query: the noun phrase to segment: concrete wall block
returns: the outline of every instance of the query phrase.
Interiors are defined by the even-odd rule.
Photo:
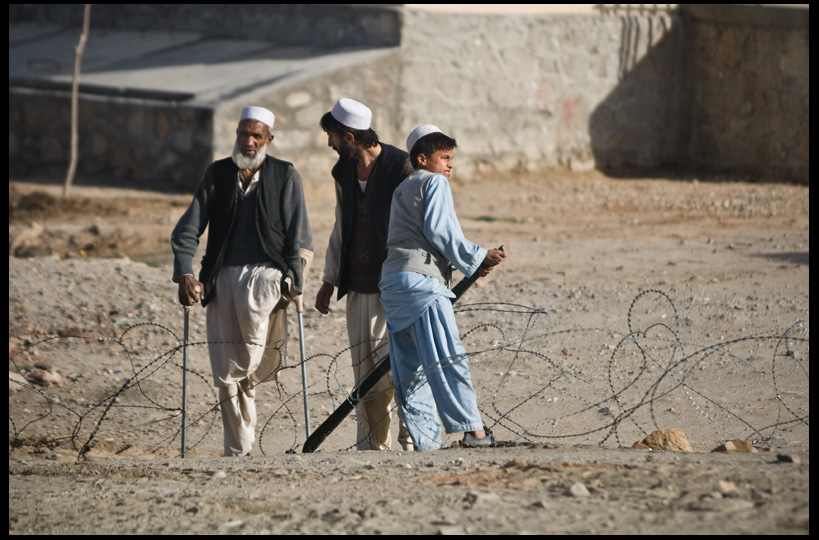
[[[809,86],[808,29],[773,24],[748,26],[724,21],[703,20],[696,23],[694,35],[697,45],[693,61],[695,74],[692,110],[693,122],[709,128],[693,131],[691,149],[697,168],[716,172],[738,174],[749,179],[777,179],[783,170],[792,171],[783,179],[807,182],[809,161],[801,150],[803,137],[809,128]]]

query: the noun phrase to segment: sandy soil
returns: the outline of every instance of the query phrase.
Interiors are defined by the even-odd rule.
[[[664,534],[809,533],[809,188],[727,182],[610,179],[601,176],[552,173],[493,182],[454,181],[456,207],[467,236],[485,246],[505,245],[510,258],[489,277],[473,286],[460,302],[458,315],[485,420],[500,442],[496,448],[463,449],[456,434],[447,439],[450,448],[431,453],[354,451],[355,420],[349,417],[314,454],[301,454],[305,425],[296,318],[291,319],[287,358],[277,384],[259,385],[259,442],[249,458],[221,459],[221,426],[210,381],[202,310],[190,312],[187,457],[180,458],[183,311],[175,302],[168,236],[190,197],[77,187],[65,201],[53,186],[9,183],[9,533],[100,533],[487,534],[532,533]],[[332,219],[332,193],[323,186],[307,186],[308,209],[314,233],[317,261],[308,279],[304,319],[310,423],[314,431],[352,387],[342,304],[323,317],[312,308]],[[631,449],[653,431],[682,428],[692,452]],[[711,452],[734,438],[757,446],[754,453]]]

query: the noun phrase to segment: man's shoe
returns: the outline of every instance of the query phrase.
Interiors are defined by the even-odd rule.
[[[485,437],[481,438],[477,438],[470,433],[465,433],[463,440],[463,445],[467,447],[474,446],[494,446],[495,442],[494,436],[491,433],[487,433]]]

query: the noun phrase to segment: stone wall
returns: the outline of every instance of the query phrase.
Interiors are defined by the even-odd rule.
[[[212,158],[213,111],[209,108],[183,106],[178,103],[82,94],[79,101],[78,122],[82,130],[78,143],[79,162],[76,177],[76,184],[96,184],[177,192],[192,191],[201,173]],[[65,176],[70,156],[70,94],[65,91],[9,88],[9,176],[20,179],[47,179],[61,182]]]
[[[445,16],[421,11],[406,13],[402,44],[401,125],[404,132],[421,123],[434,123],[459,140],[459,166],[469,172],[531,171],[560,167],[582,170],[598,167],[607,171],[640,170],[677,166],[685,129],[681,111],[686,105],[684,65],[680,58],[685,46],[681,32],[676,31],[677,22],[667,14],[639,16],[529,15],[486,16],[476,15]]]
[[[744,178],[809,183],[809,10],[767,6],[763,8],[747,5],[686,5],[686,12],[692,19],[692,94],[690,160],[695,170]]]
[[[395,110],[396,62],[395,47],[400,41],[402,9],[390,4],[373,5],[285,4],[273,5],[141,4],[93,5],[91,17],[92,31],[145,30],[199,34],[202,39],[265,40],[284,50],[328,59],[311,68],[304,67],[269,85],[251,85],[223,96],[165,96],[158,92],[146,99],[143,92],[80,86],[80,130],[77,184],[124,185],[137,188],[192,192],[206,164],[231,153],[239,111],[248,104],[268,106],[277,116],[273,154],[294,162],[308,181],[324,181],[336,157],[318,126],[319,117],[333,105],[335,95],[367,95],[377,115],[373,125],[388,132],[386,109]],[[14,178],[62,181],[69,161],[70,107],[69,83],[30,80],[9,82],[9,176]],[[83,5],[59,4],[9,4],[9,22],[55,24],[59,27],[80,26]],[[22,151],[43,143],[43,130],[50,132],[47,156]]]
[[[809,12],[807,8],[737,5],[708,6],[684,5],[672,12],[630,9],[610,10],[596,15],[457,15],[408,10],[404,17],[399,130],[405,133],[420,123],[435,123],[458,139],[460,172],[490,174],[564,167],[576,170],[596,168],[610,175],[729,175],[737,179],[809,183]]]
[[[278,116],[273,152],[295,163],[307,182],[324,182],[336,157],[317,122],[340,96],[361,100],[373,109],[373,126],[383,141],[404,148],[407,133],[421,123],[434,123],[459,141],[456,178],[564,168],[588,171],[596,166],[608,172],[674,170],[683,160],[679,150],[686,145],[688,94],[685,86],[682,36],[669,14],[634,16],[629,18],[580,15],[457,15],[405,10],[401,48],[383,50],[339,68],[305,77],[301,81],[287,80],[231,102],[220,103],[216,116],[215,155],[224,155],[232,148],[236,116],[243,105],[250,102],[270,108]]]
[[[273,154],[295,163],[308,183],[327,181],[335,157],[317,123],[340,96],[362,100],[374,110],[373,126],[384,141],[402,147],[409,130],[422,123],[434,123],[459,141],[455,176],[498,175],[562,168],[581,171],[596,168],[610,175],[725,175],[748,180],[809,182],[809,9],[730,5],[714,6],[684,5],[672,12],[611,11],[582,15],[432,13],[421,9],[371,8],[359,5],[281,5],[267,13],[298,13],[291,30],[315,46],[329,45],[324,33],[299,26],[313,14],[319,29],[336,18],[338,41],[357,23],[344,24],[347,11],[361,9],[367,36],[392,35],[401,45],[330,55],[322,67],[204,106],[85,96],[81,102],[84,128],[100,129],[87,141],[81,141],[83,157],[78,175],[94,176],[101,181],[129,181],[144,187],[191,190],[207,161],[230,153],[239,111],[247,104],[267,106],[277,115]],[[38,126],[45,122],[53,132],[68,132],[67,94],[48,99],[45,92],[9,88],[10,155],[32,147],[41,135]],[[201,18],[184,16],[184,8],[131,5],[133,25],[146,24],[143,8],[175,17],[156,17],[160,28],[173,22],[190,32],[224,15],[228,29],[240,24],[236,9],[208,6]],[[55,155],[39,162],[26,161],[9,173],[21,177],[55,172],[62,178],[66,165],[52,167],[68,145],[51,145]],[[120,153],[116,167],[97,159],[101,150]],[[124,129],[121,139],[102,126],[111,118]],[[368,37],[370,44],[396,44],[386,38]],[[145,162],[157,170],[144,171]]]

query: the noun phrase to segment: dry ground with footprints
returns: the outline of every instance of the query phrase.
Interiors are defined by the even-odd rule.
[[[77,186],[65,201],[54,186],[9,182],[9,533],[103,533],[484,534],[544,533],[659,534],[809,533],[809,187],[720,181],[609,178],[596,174],[545,173],[471,181],[452,179],[456,207],[467,237],[485,246],[505,245],[508,260],[467,292],[456,307],[485,420],[500,442],[495,448],[462,448],[457,435],[447,438],[448,448],[434,452],[355,452],[355,421],[350,417],[312,454],[300,453],[305,434],[296,317],[291,317],[287,361],[277,383],[259,386],[259,442],[248,459],[221,458],[221,423],[213,409],[202,310],[191,311],[188,454],[180,458],[179,423],[183,318],[170,277],[169,234],[191,197]],[[351,384],[343,302],[323,317],[312,308],[332,219],[333,197],[328,185],[305,187],[317,258],[308,277],[304,323],[312,430],[342,401]],[[692,451],[632,449],[653,430],[682,429]],[[733,439],[748,441],[755,452],[711,452]]]

